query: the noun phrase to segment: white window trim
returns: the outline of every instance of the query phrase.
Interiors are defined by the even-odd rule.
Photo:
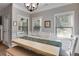
[[[72,20],[73,24],[73,36],[74,34],[74,27],[75,29],[74,25],[75,13],[75,11],[70,11],[68,12],[64,12],[55,14],[54,17],[54,34],[57,38],[56,31],[56,18],[55,17],[60,15],[71,14],[72,14],[73,18],[73,22]]]
[[[42,27],[42,19],[44,18],[40,16],[40,17],[34,17],[32,18],[32,21],[35,21],[35,20],[40,20],[40,26]],[[39,32],[41,32],[42,31],[42,28],[41,27]],[[33,31],[33,27],[32,27],[32,31]],[[32,25],[33,26],[33,25]]]
[[[28,34],[26,36],[29,34],[29,28],[30,30],[29,25],[30,27],[29,21],[29,17],[27,16],[17,15],[17,18],[16,18],[18,23],[19,20],[17,19],[23,18],[27,19],[28,21]],[[16,29],[17,31],[15,32],[18,32],[18,26]]]

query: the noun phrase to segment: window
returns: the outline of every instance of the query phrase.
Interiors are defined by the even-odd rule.
[[[57,37],[67,38],[71,38],[71,36],[73,33],[73,14],[69,13],[65,13],[67,14],[59,15],[55,16],[56,22],[56,33]]]
[[[34,32],[35,31],[40,32],[41,30],[41,26],[42,22],[40,21],[43,20],[39,17],[35,18],[33,18],[32,23],[32,31]]]
[[[26,34],[28,34],[28,19],[22,18],[18,21],[18,32],[22,32]]]

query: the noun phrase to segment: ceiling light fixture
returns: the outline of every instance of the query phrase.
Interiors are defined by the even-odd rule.
[[[28,11],[32,12],[33,11],[37,9],[39,4],[40,3],[24,3],[24,4]]]

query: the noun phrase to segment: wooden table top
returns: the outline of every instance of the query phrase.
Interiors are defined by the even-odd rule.
[[[34,52],[27,49],[25,49],[19,46],[15,46],[15,47],[10,48],[5,51],[10,54],[12,56],[39,56],[39,54],[34,53]]]
[[[32,41],[19,38],[17,39],[13,39],[12,41],[20,46],[25,47],[23,48],[28,48],[35,52],[43,55],[52,56],[58,56],[59,55],[60,47],[58,47],[50,45],[37,42]]]

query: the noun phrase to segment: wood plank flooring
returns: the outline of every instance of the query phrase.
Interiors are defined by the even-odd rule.
[[[6,56],[6,51],[7,53],[6,49],[7,51],[8,47],[0,42],[0,56]],[[41,55],[33,52],[29,52],[35,55],[33,56],[43,56]],[[33,55],[28,55],[31,56]],[[27,54],[26,56],[28,56]]]
[[[7,49],[9,48],[0,42],[0,56],[6,56],[6,49]]]

